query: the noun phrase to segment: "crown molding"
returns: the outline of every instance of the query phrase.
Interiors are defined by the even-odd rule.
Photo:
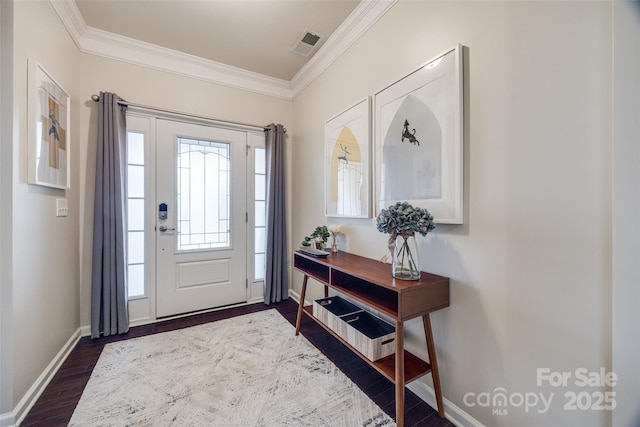
[[[137,40],[111,33],[87,26],[74,0],[49,0],[78,48],[82,52],[210,82],[230,87],[286,99],[291,99],[308,85],[336,60],[390,8],[395,4],[397,0],[363,0],[302,69],[289,81],[275,78],[241,69]]]
[[[50,0],[52,5],[80,51],[91,54],[163,71],[263,94],[288,99],[293,98],[289,81],[274,78],[223,64],[137,40],[104,31],[87,26],[74,0]]]
[[[321,48],[301,69],[291,80],[291,86],[294,97],[298,94],[319,76],[332,64],[393,6],[397,3],[398,0],[362,0],[354,10],[329,38]]]

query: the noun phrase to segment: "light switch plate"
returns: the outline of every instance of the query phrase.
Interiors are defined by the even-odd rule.
[[[56,216],[59,217],[67,217],[68,211],[68,200],[66,199],[56,199]]]

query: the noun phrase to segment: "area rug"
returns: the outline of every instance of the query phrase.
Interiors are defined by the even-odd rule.
[[[302,335],[295,336],[293,326],[274,309],[259,312],[174,331],[108,344],[104,348],[68,426],[262,426],[334,426],[338,427],[361,426],[395,426],[394,422],[331,362]]]

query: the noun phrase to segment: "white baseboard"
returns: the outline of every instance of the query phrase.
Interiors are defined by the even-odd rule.
[[[295,291],[291,289],[289,291],[289,296],[295,301],[299,304],[300,302],[300,294]],[[310,304],[312,303],[306,300],[305,301],[305,306]]]
[[[82,336],[90,336],[90,326],[82,326],[72,335],[64,346],[31,387],[12,412],[0,414],[0,427],[12,427],[19,426],[67,357]],[[461,427],[484,427],[484,425],[447,399],[443,397],[443,403],[445,411],[445,417],[454,424]],[[433,388],[418,380],[406,386],[421,399],[434,408],[437,407]],[[300,295],[291,289],[288,294],[295,302],[300,303]],[[151,319],[141,320],[138,324],[152,323]]]
[[[472,417],[459,407],[450,401],[443,397],[443,403],[446,420],[447,419],[455,425],[461,427],[485,427],[484,425]],[[432,407],[437,410],[437,406],[434,389],[420,380],[416,380],[407,385],[407,388]]]
[[[81,337],[86,337],[91,335],[91,329],[90,325],[80,326],[80,331]]]
[[[292,289],[289,289],[289,297],[290,297],[295,301],[299,303],[300,299],[300,295]]]
[[[443,404],[445,411],[445,417],[455,425],[461,427],[485,427],[485,426],[456,405],[445,398],[443,398]],[[418,380],[419,381],[414,381],[406,386],[421,399],[435,409],[437,406],[434,389],[423,382]],[[296,302],[300,303],[300,294],[290,289],[289,294]],[[311,303],[309,302],[305,302],[305,306]]]
[[[79,327],[72,335],[58,353],[41,374],[29,389],[12,412],[0,415],[0,427],[8,427],[19,426],[45,389],[78,342],[81,336],[81,331]]]

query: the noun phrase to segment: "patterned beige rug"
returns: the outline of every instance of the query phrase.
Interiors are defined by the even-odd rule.
[[[331,362],[301,335],[296,338],[293,326],[274,309],[183,329],[109,344],[105,346],[69,424],[73,426],[261,426],[334,426],[338,427],[361,426],[395,426],[394,422]]]

